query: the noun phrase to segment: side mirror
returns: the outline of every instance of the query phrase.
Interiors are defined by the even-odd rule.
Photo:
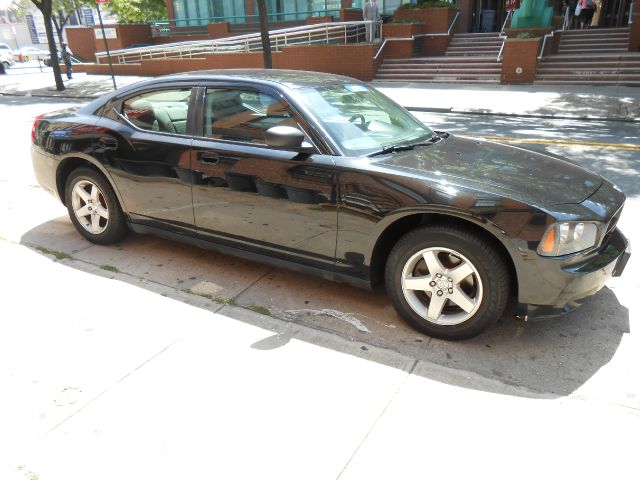
[[[305,134],[297,128],[289,126],[274,126],[265,131],[265,140],[267,145],[275,148],[309,153],[314,151],[314,147],[307,142],[305,142]]]

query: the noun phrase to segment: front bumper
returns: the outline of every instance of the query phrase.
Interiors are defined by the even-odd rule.
[[[616,227],[610,234],[607,239],[598,250],[573,263],[553,263],[559,261],[552,259],[544,259],[542,267],[545,268],[545,279],[549,282],[558,287],[559,294],[553,300],[543,304],[531,303],[519,303],[516,312],[517,317],[530,318],[540,318],[558,316],[569,312],[580,306],[582,300],[592,295],[601,289],[611,277],[621,276],[630,257],[630,244],[621,232]]]

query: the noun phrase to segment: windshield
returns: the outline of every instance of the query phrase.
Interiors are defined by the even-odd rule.
[[[299,90],[299,98],[315,115],[318,121],[328,132],[346,155],[353,156],[367,155],[379,151],[385,147],[404,145],[428,140],[433,136],[433,132],[400,106],[373,88],[360,84],[345,84],[316,87],[306,87]]]

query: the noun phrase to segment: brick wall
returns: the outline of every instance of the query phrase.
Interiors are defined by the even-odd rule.
[[[117,38],[113,39],[106,39],[110,50],[114,50],[126,48],[138,44],[151,44],[151,33],[150,26],[146,24],[124,24],[122,25],[110,25],[104,28],[115,28],[117,32]],[[104,42],[103,38],[94,38],[95,46],[97,52],[101,52],[105,51]],[[97,30],[100,30],[100,27],[93,27]]]
[[[541,42],[541,38],[525,39],[513,39],[509,38],[505,42],[503,53],[503,58],[501,78],[501,83],[510,84],[528,84],[533,83],[536,74],[538,50]]]
[[[328,45],[287,47],[281,52],[272,53],[274,68],[317,71],[346,75],[366,81],[372,80],[382,60],[383,54],[375,62],[373,58],[379,45],[367,44],[358,45]],[[143,75],[154,76],[195,70],[241,68],[263,68],[263,59],[262,52],[256,53],[234,53],[205,55],[199,59],[144,60],[139,64],[133,65],[114,65],[114,72],[119,75]],[[102,65],[91,64],[74,67],[75,71],[83,71],[93,74],[109,74],[109,68],[107,64]]]
[[[445,36],[425,36],[423,42],[423,55],[428,56],[439,56],[444,55],[448,47],[450,40],[449,36],[443,35]]]
[[[229,32],[229,22],[218,22],[214,23],[208,23],[208,34],[209,38],[223,38],[231,36]]]
[[[95,62],[95,37],[93,28],[89,27],[66,27],[65,30],[69,47],[74,54],[85,61],[91,62]]]

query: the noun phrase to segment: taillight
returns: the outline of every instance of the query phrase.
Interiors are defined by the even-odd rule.
[[[42,114],[35,117],[34,122],[32,127],[31,138],[32,143],[35,143],[36,130],[39,120],[47,114]]]

